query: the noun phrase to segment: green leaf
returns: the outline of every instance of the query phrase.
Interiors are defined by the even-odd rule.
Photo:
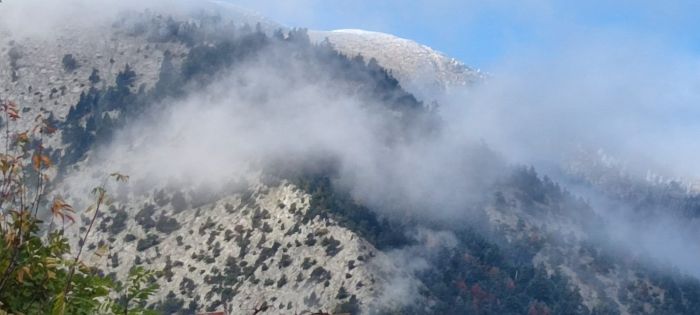
[[[60,292],[54,299],[51,312],[52,315],[64,315],[65,311],[65,297],[63,292]]]

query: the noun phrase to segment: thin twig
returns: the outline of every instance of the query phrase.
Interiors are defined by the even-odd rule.
[[[87,239],[97,217],[101,206],[104,200],[105,194],[104,189],[98,191],[98,197],[95,212],[91,220],[85,235],[79,245],[79,249],[77,254],[71,267],[64,292],[63,297],[66,301],[68,293],[71,288],[71,284],[75,269],[78,263],[84,247],[87,241]]]

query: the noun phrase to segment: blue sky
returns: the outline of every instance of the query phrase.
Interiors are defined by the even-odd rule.
[[[240,5],[259,12],[287,26],[304,26],[314,29],[358,28],[385,32],[416,40],[459,59],[470,65],[487,70],[510,55],[525,51],[541,54],[566,48],[573,44],[615,37],[655,45],[661,45],[680,52],[696,54],[700,51],[700,19],[695,18],[700,10],[700,1],[566,1],[520,0],[516,1],[494,0],[480,1],[466,0],[286,0],[232,0]]]

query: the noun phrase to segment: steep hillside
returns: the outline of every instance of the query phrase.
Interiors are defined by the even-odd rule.
[[[308,216],[312,197],[287,182],[270,187],[260,184],[249,186],[250,191],[235,193],[213,201],[197,200],[197,193],[176,191],[172,196],[166,188],[120,202],[123,206],[111,208],[96,231],[94,243],[88,243],[88,249],[94,249],[107,242],[112,250],[102,258],[94,257],[93,263],[110,272],[117,279],[124,279],[133,265],[141,265],[164,271],[161,289],[153,300],[163,304],[159,308],[166,313],[179,312],[192,313],[199,310],[216,311],[225,303],[236,312],[244,313],[266,303],[273,307],[275,313],[287,313],[319,308],[332,309],[343,307],[370,309],[380,307],[375,303],[391,280],[398,277],[412,277],[391,264],[381,265],[377,262],[389,261],[387,257],[352,231],[342,227],[332,220]],[[385,303],[382,307],[391,307],[392,303]]]

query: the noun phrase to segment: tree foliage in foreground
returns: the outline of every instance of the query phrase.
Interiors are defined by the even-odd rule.
[[[66,228],[75,223],[76,214],[74,209],[59,196],[49,197],[48,189],[54,164],[43,145],[44,139],[51,136],[55,131],[43,113],[36,117],[34,129],[21,132],[13,132],[9,126],[20,118],[19,110],[13,102],[5,101],[0,108],[4,119],[5,143],[0,158],[0,314],[150,314],[155,313],[143,307],[158,287],[155,283],[155,274],[142,268],[133,268],[124,284],[115,282],[95,268],[85,263],[83,259],[89,255],[104,256],[108,249],[107,244],[90,253],[84,252],[84,247],[102,207],[110,202],[103,186],[93,189],[94,203],[84,212],[92,219],[77,248],[72,248],[65,234]],[[128,180],[126,176],[115,173],[110,176],[119,181]]]

